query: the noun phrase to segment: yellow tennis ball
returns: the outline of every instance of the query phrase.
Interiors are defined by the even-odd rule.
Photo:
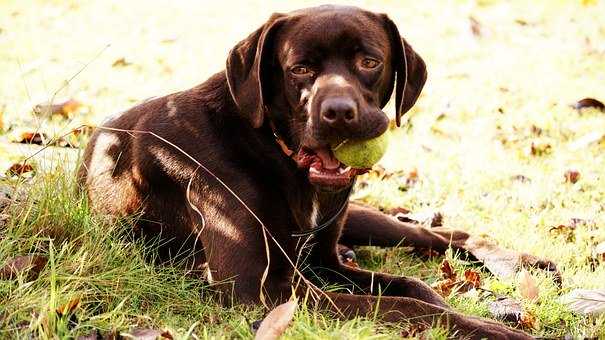
[[[347,140],[335,146],[332,151],[333,151],[335,157],[344,164],[353,168],[370,168],[382,158],[387,149],[389,141],[388,131],[381,135],[372,139],[362,140]]]

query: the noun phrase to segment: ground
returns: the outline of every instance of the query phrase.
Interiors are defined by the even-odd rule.
[[[537,300],[526,299],[519,291],[519,277],[497,278],[481,270],[482,288],[520,300],[527,314],[536,318],[525,330],[537,336],[605,337],[605,316],[586,316],[571,312],[558,297],[576,288],[604,288],[605,267],[594,247],[605,240],[605,113],[593,108],[578,110],[570,106],[586,96],[605,100],[605,3],[596,0],[542,1],[453,0],[449,1],[356,1],[357,5],[388,14],[398,25],[402,34],[428,64],[429,80],[416,106],[405,117],[405,126],[393,131],[390,148],[381,165],[392,177],[365,176],[354,197],[384,209],[402,207],[417,212],[441,212],[445,224],[494,238],[502,246],[556,260],[564,280],[560,291],[545,273],[530,271],[540,290]],[[5,169],[35,150],[6,142],[19,140],[21,132],[44,131],[49,137],[61,135],[84,123],[94,124],[146,98],[188,88],[224,68],[226,52],[273,13],[316,4],[310,1],[191,2],[129,1],[9,1],[0,2],[0,162]],[[266,313],[260,308],[222,307],[214,301],[206,284],[170,267],[151,266],[144,258],[151,251],[122,235],[127,228],[90,213],[85,199],[74,189],[74,149],[68,162],[64,151],[54,147],[32,161],[37,173],[1,179],[2,184],[20,188],[20,200],[4,210],[0,224],[0,264],[18,255],[36,254],[49,260],[37,279],[30,281],[23,275],[0,281],[0,337],[62,338],[91,333],[95,329],[106,332],[148,328],[167,330],[180,337],[217,338],[252,338],[250,323]],[[302,307],[284,337],[289,338],[388,338],[411,335],[407,324],[385,324],[368,318],[343,322]],[[400,275],[415,275],[432,284],[440,279],[440,257],[425,261],[404,249],[359,249],[361,266]],[[447,300],[461,312],[489,317],[488,305],[494,296],[453,294]],[[35,104],[63,101],[71,97],[85,105],[63,117],[33,114]],[[451,252],[446,258],[459,270],[472,268]],[[446,338],[448,333],[437,327],[425,334],[428,338]],[[64,306],[71,301],[78,305],[70,309]],[[384,110],[393,112],[392,102]]]

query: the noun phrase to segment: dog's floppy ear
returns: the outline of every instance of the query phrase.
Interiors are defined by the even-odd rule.
[[[396,93],[396,124],[400,127],[401,116],[413,106],[419,96],[427,78],[427,72],[425,62],[400,35],[395,23],[384,14],[384,18],[391,45],[392,67],[396,74],[396,85],[395,89]],[[391,83],[387,92],[387,96],[386,101],[388,101],[395,84]]]
[[[226,64],[226,77],[230,93],[241,114],[250,120],[251,125],[255,128],[261,127],[263,125],[266,106],[266,94],[263,93],[263,89],[265,65],[273,59],[271,55],[273,46],[271,42],[271,37],[286,15],[276,13],[262,26],[236,45],[229,53]]]

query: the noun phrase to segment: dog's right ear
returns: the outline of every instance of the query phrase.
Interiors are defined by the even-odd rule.
[[[265,72],[267,65],[273,58],[272,54],[273,50],[272,38],[276,30],[285,20],[286,15],[276,13],[262,26],[236,45],[229,53],[226,64],[226,77],[230,93],[241,114],[248,119],[253,127],[257,128],[263,125],[266,108],[266,95],[263,90],[266,85]]]

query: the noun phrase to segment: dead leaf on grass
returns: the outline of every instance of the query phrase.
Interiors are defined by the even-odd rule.
[[[482,26],[480,22],[475,18],[472,16],[470,16],[469,19],[471,32],[472,32],[474,36],[479,37],[482,35]]]
[[[605,262],[605,242],[601,242],[595,246],[593,253],[594,253],[594,257],[600,261]]]
[[[9,138],[12,142],[26,144],[33,144],[42,145],[48,140],[48,136],[44,133],[40,132],[32,132],[26,131],[20,133],[16,135],[13,135]]]
[[[594,108],[599,110],[603,112],[605,112],[605,104],[598,100],[593,98],[585,98],[580,100],[573,105],[573,108],[580,110],[586,108]]]
[[[132,65],[132,62],[128,61],[125,57],[122,57],[117,59],[112,63],[112,67],[126,67]]]
[[[575,240],[575,233],[576,225],[571,223],[567,224],[561,224],[557,226],[549,228],[549,232],[552,236],[564,238],[566,242],[574,242]]]
[[[47,263],[47,258],[39,255],[28,255],[24,256],[17,256],[6,261],[2,268],[0,268],[0,279],[13,279],[22,273],[29,282],[37,278],[39,274]]]
[[[21,162],[19,163],[15,163],[12,165],[10,167],[5,173],[9,176],[20,176],[34,171],[34,169],[32,165],[28,163],[25,163]]]
[[[65,118],[69,118],[74,116],[77,114],[85,114],[90,112],[90,107],[87,106],[75,99],[68,99],[58,103],[44,103],[34,106],[33,111],[36,114],[40,116],[49,117],[53,115],[59,115]]]
[[[574,184],[580,179],[581,175],[579,171],[574,169],[569,169],[571,170],[567,170],[564,175],[565,181],[566,182]]]
[[[451,265],[448,260],[444,259],[440,265],[439,269],[441,274],[444,279],[456,279],[457,277],[456,273]]]
[[[255,338],[257,340],[274,340],[279,338],[285,331],[294,317],[294,314],[297,308],[297,300],[292,300],[278,306],[270,312],[267,315],[261,323],[256,333]]]
[[[63,316],[71,314],[79,307],[80,302],[80,298],[76,298],[71,300],[67,303],[56,308],[56,312],[59,316]]]
[[[524,268],[519,274],[518,282],[519,284],[519,291],[521,296],[526,299],[532,301],[537,301],[539,294],[539,289],[533,276]]]
[[[573,311],[584,314],[599,315],[605,313],[605,289],[592,290],[582,289],[576,289],[562,297],[561,301],[569,307]]]
[[[549,143],[543,142],[532,142],[531,146],[530,147],[530,154],[533,156],[542,156],[550,154],[552,151],[552,147]]]

